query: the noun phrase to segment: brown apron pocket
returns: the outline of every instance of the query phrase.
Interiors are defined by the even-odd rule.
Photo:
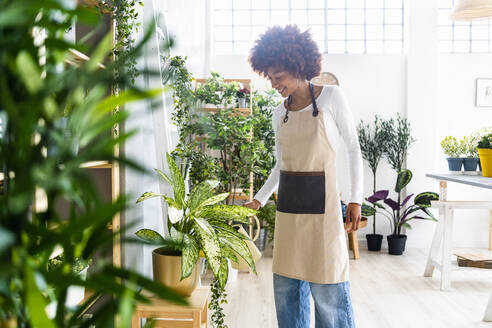
[[[301,172],[285,171],[281,170],[278,191],[278,196],[277,209],[279,212],[299,214],[325,214],[325,177],[324,172]]]

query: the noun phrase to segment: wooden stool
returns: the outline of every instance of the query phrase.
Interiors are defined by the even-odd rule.
[[[349,233],[348,232],[349,250],[352,250],[355,261],[356,260],[360,258],[359,250],[359,246],[357,236],[357,231],[353,231]],[[359,225],[359,229],[367,226],[367,218],[363,217],[362,217],[360,222]],[[349,227],[351,223],[344,223],[344,227],[347,228]]]
[[[156,319],[153,327],[178,328],[197,328],[208,327],[207,315],[208,299],[210,292],[210,287],[198,287],[188,299],[189,306],[178,305],[155,297],[151,297],[151,304],[138,304],[132,318],[132,328],[142,328],[141,318]]]

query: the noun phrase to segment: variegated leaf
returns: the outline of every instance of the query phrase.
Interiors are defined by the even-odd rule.
[[[170,154],[166,152],[167,162],[169,167],[171,179],[173,184],[174,196],[175,201],[183,207],[184,207],[185,203],[185,189],[184,180],[182,176],[179,168]]]
[[[198,213],[202,217],[208,218],[228,221],[230,220],[243,223],[249,224],[250,222],[249,217],[257,214],[258,211],[242,206],[234,205],[214,205],[206,207]]]
[[[199,205],[201,203],[205,200],[212,196],[213,192],[213,190],[210,179],[202,182],[195,187],[191,192],[187,202],[188,206],[187,207],[192,211],[194,211]]]
[[[210,266],[215,277],[218,279],[221,266],[221,251],[218,239],[212,228],[206,220],[199,218],[194,218],[194,228],[200,243],[200,247],[204,252],[207,260]]]
[[[149,229],[139,229],[135,234],[137,237],[145,241],[150,242],[156,244],[164,243],[165,239],[157,232],[153,230]]]
[[[361,215],[365,217],[371,216],[375,214],[376,212],[376,210],[372,207],[365,204],[363,204],[361,208]]]
[[[222,257],[223,256],[235,262],[236,263],[238,263],[238,261],[237,257],[234,252],[229,246],[222,243],[220,245],[222,253]]]
[[[212,220],[208,222],[217,230],[217,229],[224,232],[230,233],[241,239],[248,240],[250,240],[249,236],[243,234],[237,231],[234,227],[223,221],[216,220]]]
[[[221,201],[225,200],[229,195],[229,193],[222,193],[211,197],[200,203],[199,208],[207,206],[216,204]]]
[[[155,169],[155,170],[169,185],[174,188],[173,186],[173,182],[170,177],[168,177],[165,173],[158,169]]]
[[[218,232],[217,235],[220,243],[228,246],[241,257],[243,258],[253,271],[256,275],[256,270],[252,255],[250,250],[245,241],[230,234],[222,232]]]
[[[158,193],[150,192],[145,192],[137,199],[136,203],[139,203],[147,199],[152,198],[158,197],[161,196],[165,196],[163,195]]]
[[[406,169],[402,169],[398,174],[397,181],[395,187],[395,191],[399,193],[404,188],[408,185],[411,180],[413,176],[413,174],[410,170]]]
[[[414,197],[414,204],[415,204],[421,207],[430,207],[431,205],[431,201],[435,201],[439,200],[439,196],[437,193],[433,192],[423,192]]]
[[[168,206],[168,215],[169,221],[173,224],[174,224],[182,220],[184,216],[183,215],[183,210],[177,208],[172,206]]]
[[[220,265],[219,269],[218,274],[216,277],[216,279],[218,279],[220,287],[223,289],[225,288],[228,278],[228,262],[226,258],[225,257],[221,257],[220,261]]]
[[[187,234],[183,234],[184,245],[182,253],[182,275],[181,280],[182,280],[190,276],[194,268],[197,264],[200,250],[198,243],[193,236]]]

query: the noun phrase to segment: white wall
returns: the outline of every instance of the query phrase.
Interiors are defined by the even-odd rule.
[[[357,122],[361,119],[371,121],[375,113],[384,116],[395,116],[398,112],[406,115],[412,125],[413,135],[417,141],[410,149],[407,161],[408,167],[414,174],[414,178],[408,189],[407,193],[418,193],[424,191],[438,191],[437,182],[425,177],[425,173],[447,172],[447,166],[439,145],[443,136],[450,134],[461,136],[485,125],[492,125],[492,109],[478,109],[474,107],[475,77],[492,77],[492,55],[450,55],[438,54],[436,44],[437,0],[407,0],[407,31],[406,35],[407,51],[406,55],[324,55],[323,71],[330,71],[336,74],[347,97]],[[459,211],[456,215],[455,244],[459,246],[488,246],[488,213],[484,211]],[[251,71],[246,56],[212,56],[211,69],[219,72],[227,78],[252,78],[257,88],[264,88],[266,83]],[[408,247],[429,248],[435,224],[427,221],[416,221],[411,223],[414,229],[408,232]],[[491,199],[492,192],[449,183],[448,199]],[[384,160],[378,171],[378,189],[393,188],[397,176]],[[341,155],[338,161],[339,188],[343,191],[343,197],[347,198],[347,185],[344,180],[347,175],[345,158]],[[372,173],[365,165],[365,196],[371,195],[372,187]],[[386,220],[382,217],[377,220],[377,232],[386,235],[390,232]],[[370,221],[369,226],[359,232],[359,238],[363,242],[365,234],[372,230]]]

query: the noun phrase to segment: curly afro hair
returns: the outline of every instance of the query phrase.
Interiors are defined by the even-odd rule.
[[[270,68],[279,68],[288,72],[294,76],[310,80],[320,74],[321,70],[321,54],[309,31],[301,32],[299,28],[295,25],[288,25],[285,27],[275,26],[270,28],[256,40],[254,47],[250,50],[249,62],[254,71],[261,75],[266,76],[267,72]]]

